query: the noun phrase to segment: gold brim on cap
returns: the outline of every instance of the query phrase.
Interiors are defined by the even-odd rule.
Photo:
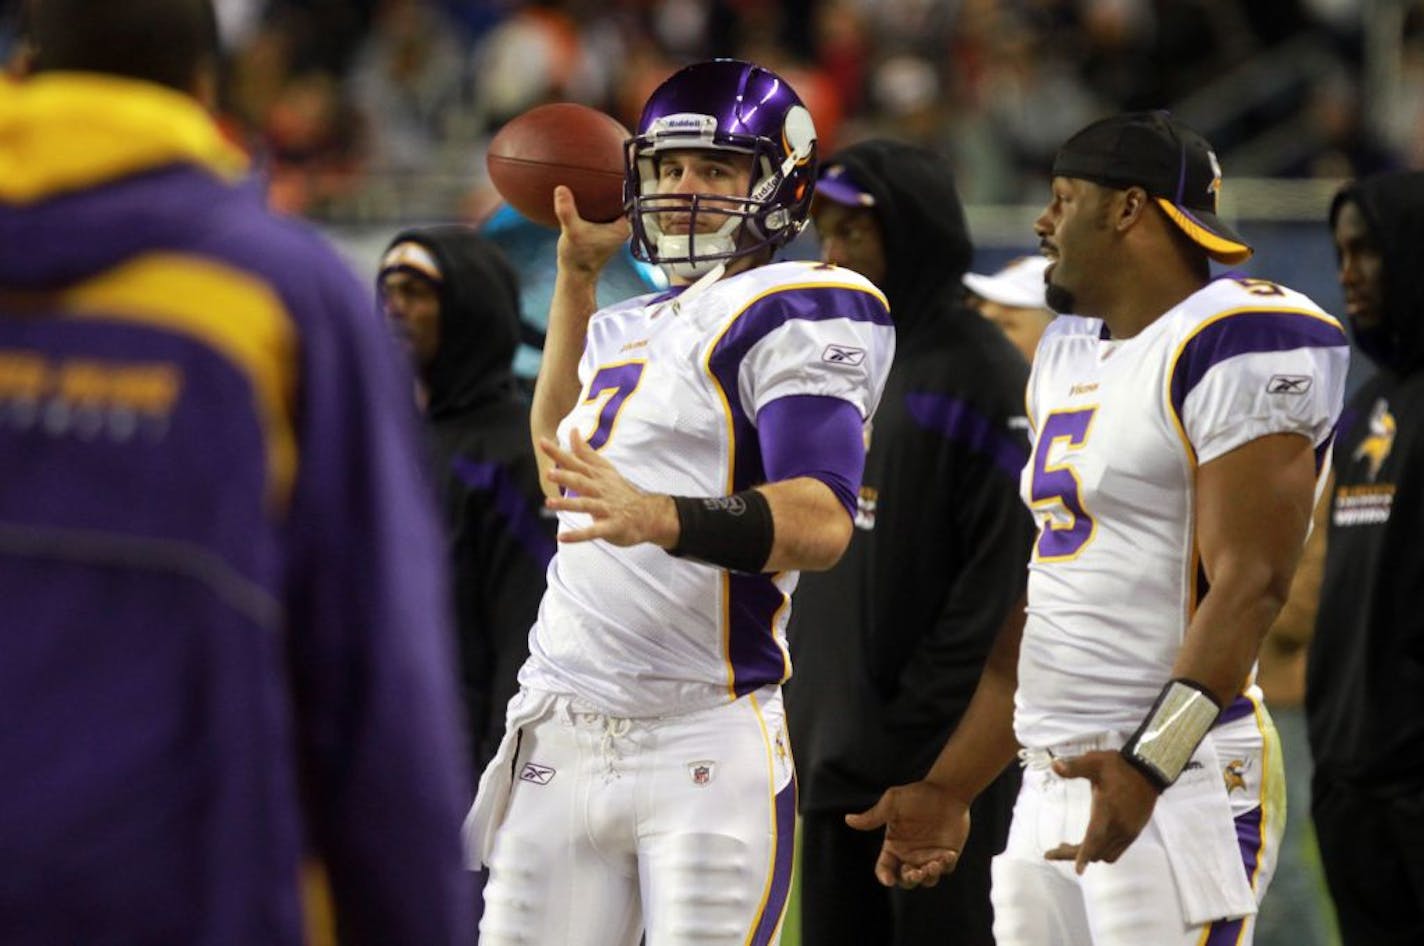
[[[1172,221],[1193,241],[1204,248],[1211,257],[1221,263],[1230,264],[1245,262],[1253,255],[1253,249],[1244,243],[1215,234],[1188,216],[1166,198],[1156,197],[1157,203]]]

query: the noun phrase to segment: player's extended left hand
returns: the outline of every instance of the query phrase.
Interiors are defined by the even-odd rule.
[[[1088,864],[1095,861],[1115,862],[1138,836],[1149,820],[1158,796],[1157,789],[1117,751],[1094,751],[1078,756],[1054,761],[1052,768],[1061,778],[1087,778],[1092,785],[1092,797],[1089,821],[1083,840],[1077,845],[1063,843],[1044,854],[1048,860],[1074,860],[1076,873],[1081,875]]]
[[[558,541],[569,543],[601,539],[618,546],[630,546],[647,542],[669,548],[678,538],[678,520],[675,506],[669,496],[647,493],[640,490],[623,477],[613,465],[575,432],[571,450],[565,450],[552,440],[540,437],[538,447],[555,463],[547,478],[565,491],[564,495],[546,498],[548,508],[560,511],[585,513],[592,517],[592,522],[584,528],[559,533]]]
[[[926,780],[888,789],[870,810],[845,816],[846,825],[865,832],[885,826],[885,838],[873,872],[881,884],[909,889],[919,886],[934,887],[940,878],[954,870],[968,837],[970,826],[969,804],[932,782]]]

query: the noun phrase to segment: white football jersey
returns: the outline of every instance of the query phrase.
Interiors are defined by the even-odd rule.
[[[1021,493],[1041,527],[1029,566],[1028,613],[1020,656],[1014,729],[1022,746],[1045,747],[1102,732],[1135,731],[1168,678],[1196,604],[1206,590],[1194,538],[1195,468],[1263,435],[1286,432],[1304,434],[1316,448],[1317,472],[1323,475],[1341,406],[1349,348],[1340,324],[1305,296],[1266,280],[1220,277],[1187,298],[1131,339],[1112,340],[1100,320],[1066,316],[1053,321],[1038,347],[1026,401],[1035,445],[1021,478]]]
[[[893,357],[894,336],[884,295],[854,271],[815,263],[787,262],[763,266],[687,291],[639,297],[600,311],[590,320],[579,372],[584,392],[558,430],[565,446],[575,430],[640,489],[674,496],[724,496],[765,482],[756,428],[758,412],[771,401],[790,396],[819,395],[849,400],[867,421],[875,409]],[[617,717],[674,715],[728,700],[790,676],[784,632],[798,573],[740,574],[674,556],[652,545],[621,548],[594,541],[561,545],[548,571],[548,584],[519,681],[525,686],[572,697],[593,709]],[[560,514],[561,531],[585,526],[586,514]]]

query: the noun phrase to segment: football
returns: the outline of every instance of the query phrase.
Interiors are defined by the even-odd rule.
[[[504,200],[529,219],[552,228],[559,227],[553,205],[554,186],[564,184],[572,189],[581,217],[596,222],[610,222],[623,214],[624,144],[630,133],[614,118],[596,109],[573,103],[555,103],[536,107],[507,122],[493,137],[485,160],[491,181]]]

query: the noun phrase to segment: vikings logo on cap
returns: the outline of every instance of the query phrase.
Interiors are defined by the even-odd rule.
[[[1207,153],[1213,176],[1207,188],[1209,194],[1215,207],[1219,202],[1222,186],[1222,180],[1223,176],[1220,164],[1214,150],[1208,149]]]

